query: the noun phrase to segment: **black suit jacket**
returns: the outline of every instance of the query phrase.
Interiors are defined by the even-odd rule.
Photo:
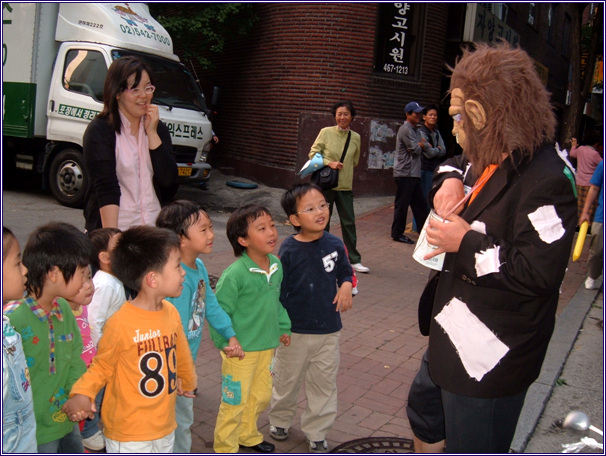
[[[569,259],[577,218],[573,175],[551,145],[546,145],[534,153],[532,160],[515,152],[497,170],[477,196],[460,214],[474,229],[465,234],[458,252],[446,254],[443,269],[434,283],[435,291],[432,302],[428,352],[430,373],[434,382],[447,391],[473,397],[503,397],[519,393],[528,387],[538,376],[554,326],[559,290]],[[460,300],[509,350],[496,365],[479,379],[470,376],[449,336],[435,318],[453,298]],[[467,161],[462,155],[443,163],[465,171]],[[438,168],[433,193],[445,178],[463,176],[456,172],[440,173]],[[487,255],[494,259],[492,266],[478,266],[478,261]]]

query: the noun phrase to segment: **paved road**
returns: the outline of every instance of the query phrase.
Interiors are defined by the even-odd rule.
[[[360,274],[360,294],[354,299],[354,308],[343,316],[344,328],[341,339],[341,362],[338,384],[339,389],[338,418],[327,439],[331,448],[361,437],[411,438],[405,407],[408,390],[426,346],[426,338],[420,336],[416,323],[417,301],[427,277],[427,270],[412,259],[413,246],[392,242],[389,234],[393,211],[391,198],[355,198],[359,243],[363,263],[371,268],[370,274]],[[587,309],[595,296],[582,290],[587,250],[579,261],[571,264],[561,288],[558,327],[564,328],[551,340],[554,354],[543,383],[537,383],[529,403],[528,419],[519,423],[520,443],[514,450],[532,452],[558,452],[560,442],[572,443],[580,434],[554,433],[552,424],[577,406],[585,411],[599,428],[603,423],[603,330],[597,331],[593,320],[603,314],[603,307],[594,307],[586,320]],[[276,219],[281,241],[294,230],[284,222],[278,202],[283,190],[263,187],[253,190],[233,189],[224,185],[226,177],[216,173],[208,191],[189,186],[181,188],[177,197],[197,200],[207,208],[215,225],[216,241],[212,254],[202,257],[211,275],[217,277],[235,259],[225,236],[225,224],[231,208],[254,201],[268,207]],[[63,208],[51,198],[35,190],[12,189],[3,191],[3,223],[14,229],[22,245],[34,227],[50,220],[62,220],[83,228],[82,210]],[[212,453],[212,435],[220,398],[220,357],[209,341],[206,329],[196,365],[199,378],[199,394],[195,401],[195,423],[193,427],[193,453]],[[299,418],[305,406],[305,398],[301,394],[298,411],[289,440],[277,443],[277,451],[284,453],[307,453],[305,438],[299,428]],[[259,428],[266,436],[268,432],[267,412],[259,420]],[[567,383],[554,387],[556,379],[564,379]],[[578,363],[580,356],[587,358],[582,368]],[[577,334],[584,321],[585,327],[577,341]],[[570,363],[563,364],[570,351]],[[554,400],[549,399],[552,389]]]

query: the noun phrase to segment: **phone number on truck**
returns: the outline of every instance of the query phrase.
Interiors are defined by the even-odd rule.
[[[120,28],[123,33],[133,35],[146,37],[150,39],[154,39],[158,41],[167,45],[170,45],[171,43],[169,38],[153,32],[150,33],[149,31],[140,29],[136,27],[133,27],[126,25],[121,24]]]

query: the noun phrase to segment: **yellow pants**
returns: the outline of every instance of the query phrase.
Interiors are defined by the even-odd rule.
[[[258,431],[257,422],[260,414],[268,407],[272,391],[272,378],[271,367],[274,349],[262,351],[246,352],[243,361],[236,358],[227,358],[222,351],[222,398],[217,418],[214,435],[214,449],[216,453],[237,453],[240,445],[247,446],[255,446],[263,441],[263,435]]]

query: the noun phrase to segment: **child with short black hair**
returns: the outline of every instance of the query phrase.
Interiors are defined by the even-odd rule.
[[[126,301],[124,286],[112,271],[110,256],[122,232],[119,228],[108,227],[96,229],[88,233],[93,247],[91,258],[91,263],[94,273],[93,282],[96,289],[88,309],[91,326],[91,335],[96,347],[101,337],[106,322]]]
[[[180,239],[181,265],[185,272],[184,288],[180,296],[175,298],[167,298],[177,309],[181,317],[183,328],[188,340],[194,364],[202,338],[202,331],[205,316],[209,324],[229,343],[223,350],[227,356],[244,357],[243,353],[232,326],[231,320],[219,304],[209,283],[209,276],[204,264],[198,255],[211,253],[214,239],[213,225],[207,212],[197,203],[185,200],[176,200],[162,208],[156,222],[156,226],[169,229],[177,234]],[[183,396],[177,396],[176,411],[177,428],[175,432],[174,453],[191,453],[191,433],[190,429],[194,419],[193,399]]]
[[[24,353],[20,335],[12,326],[8,317],[3,314],[2,382],[3,386],[2,409],[2,422],[3,426],[2,449],[3,453],[37,453],[36,432],[36,423],[33,404],[30,375]],[[27,269],[22,263],[19,242],[11,231],[3,225],[3,239],[2,254],[3,258],[2,289],[2,304],[22,298],[25,291]]]
[[[256,205],[249,205],[235,210],[228,219],[226,230],[235,255],[238,259],[223,272],[216,286],[217,301],[230,317],[235,331],[246,355],[244,359],[227,358],[222,352],[222,397],[214,434],[214,450],[218,453],[237,453],[240,446],[264,453],[272,452],[276,446],[265,441],[257,426],[258,417],[269,404],[272,380],[271,367],[274,349],[281,343],[288,345],[290,341],[290,320],[279,300],[280,287],[282,280],[282,270],[279,259],[273,255],[277,240],[277,231],[272,217],[266,208]],[[222,350],[228,342],[210,326],[209,330],[216,347]]]
[[[68,304],[63,300],[57,298],[73,299],[81,288],[89,266],[91,245],[85,234],[72,225],[61,222],[52,222],[39,227],[30,234],[23,253],[23,262],[27,269],[27,296],[23,299],[9,303],[4,310],[14,327],[21,335],[26,358],[33,361],[29,364],[37,428],[38,453],[83,453],[84,449],[78,425],[70,422],[62,412],[61,407],[67,399],[73,384],[87,369],[81,357],[83,345],[76,320]]]
[[[352,269],[342,240],[325,230],[329,217],[328,205],[320,188],[314,184],[304,183],[296,185],[282,196],[281,205],[297,233],[283,241],[279,251],[284,273],[281,289],[280,300],[287,311],[292,324],[291,345],[277,347],[274,365],[274,382],[269,416],[271,437],[276,440],[288,439],[288,430],[296,413],[300,388],[304,379],[307,399],[307,406],[301,417],[301,428],[309,443],[309,450],[313,453],[328,453],[326,435],[334,423],[337,413],[337,375],[340,361],[339,342],[342,325],[340,314],[352,307]]]
[[[89,369],[73,386],[70,400],[63,406],[70,419],[77,419],[80,413],[94,411],[93,401],[100,389],[106,386],[103,404],[103,419],[107,453],[169,453],[173,451],[175,422],[175,400],[177,394],[184,394],[194,398],[197,380],[194,366],[177,309],[164,298],[180,295],[185,274],[180,264],[179,237],[169,230],[148,226],[135,226],[123,232],[111,256],[112,268],[124,284],[138,292],[137,297],[123,305],[106,323],[104,333],[99,342],[97,355]]]

